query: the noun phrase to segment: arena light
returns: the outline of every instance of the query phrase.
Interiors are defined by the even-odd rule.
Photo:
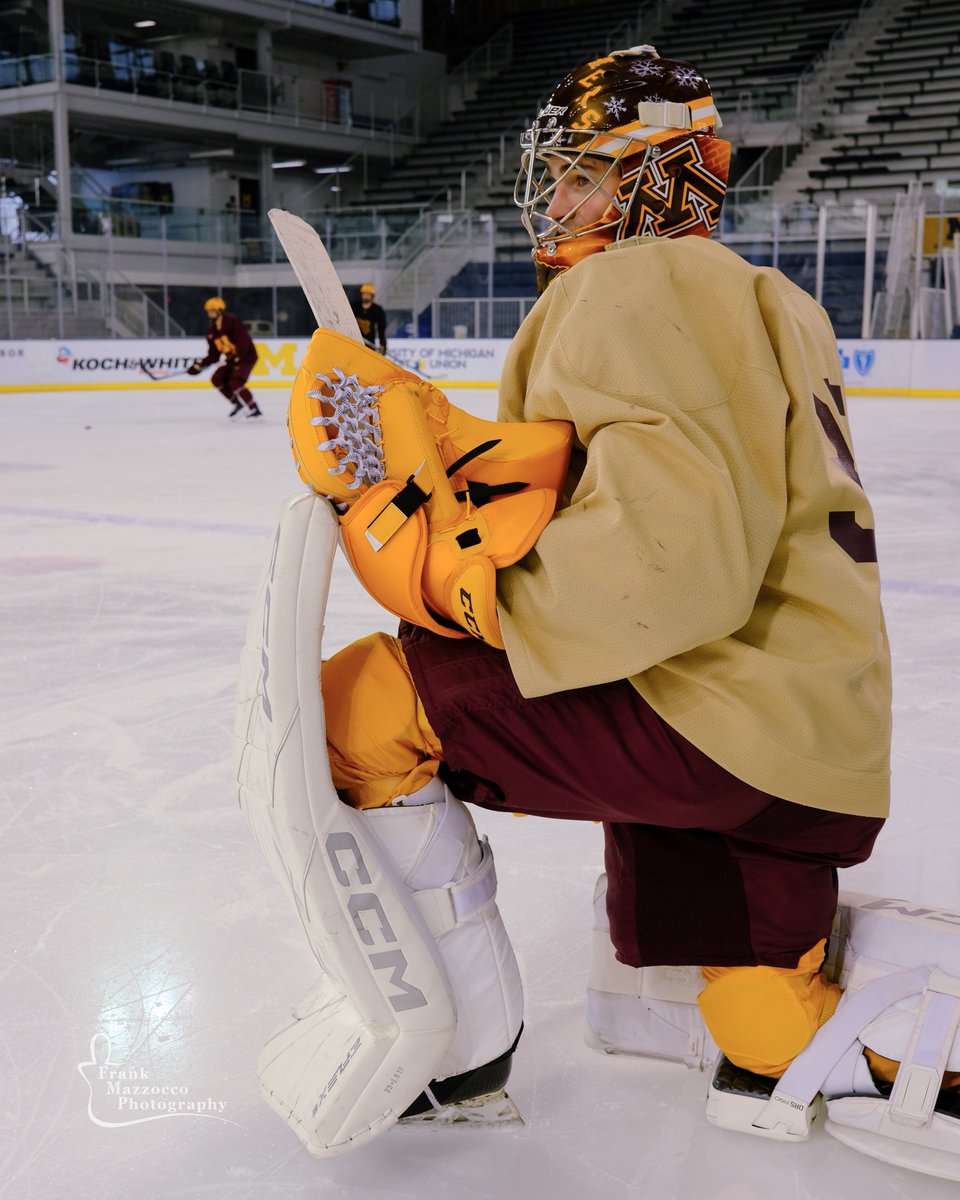
[[[284,169],[302,167],[306,165],[306,159],[290,159],[277,161],[271,164],[273,169]]]
[[[144,19],[134,22],[134,28],[143,29],[155,27],[157,23],[154,19]]]
[[[320,175],[325,174],[341,174],[351,172],[353,169],[352,165],[343,164],[345,165],[323,166],[316,166],[312,168],[313,173]]]

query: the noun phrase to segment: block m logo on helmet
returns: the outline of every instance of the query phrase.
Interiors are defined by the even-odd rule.
[[[638,233],[657,236],[676,236],[699,227],[709,231],[715,230],[718,225],[726,188],[725,162],[710,165],[704,158],[704,149],[709,154],[714,148],[710,143],[720,139],[702,139],[692,135],[657,146],[645,168],[633,199],[635,224]],[[634,180],[630,173],[625,173],[621,190],[633,188]],[[724,173],[715,173],[709,168],[719,165]]]

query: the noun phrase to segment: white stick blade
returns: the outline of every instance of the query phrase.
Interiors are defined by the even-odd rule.
[[[359,328],[348,299],[320,236],[310,225],[294,214],[281,209],[270,209],[268,216],[284,251],[307,299],[318,326],[361,340]]]

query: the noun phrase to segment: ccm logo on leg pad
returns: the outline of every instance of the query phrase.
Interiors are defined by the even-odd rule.
[[[348,832],[335,832],[326,837],[325,847],[334,876],[339,884],[351,893],[347,906],[361,942],[368,950],[368,958],[373,970],[390,970],[390,984],[399,991],[386,997],[397,1013],[425,1006],[429,1003],[423,992],[404,978],[409,965],[380,900],[374,891],[357,889],[372,887],[372,880],[355,837]],[[397,947],[390,950],[373,950],[379,942]],[[353,883],[344,865],[353,867],[356,879]],[[365,920],[365,914],[373,914],[369,925]],[[345,865],[341,861],[341,856],[346,856]]]

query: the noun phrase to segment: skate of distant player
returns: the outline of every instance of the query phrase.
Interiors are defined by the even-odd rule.
[[[262,415],[251,391],[246,385],[250,374],[258,359],[257,351],[246,325],[236,316],[228,311],[224,300],[217,295],[204,301],[204,308],[209,324],[206,334],[208,348],[205,356],[194,361],[188,369],[187,374],[195,375],[213,364],[220,363],[209,381],[231,405],[228,416],[232,418],[245,409],[247,418],[256,418]]]

